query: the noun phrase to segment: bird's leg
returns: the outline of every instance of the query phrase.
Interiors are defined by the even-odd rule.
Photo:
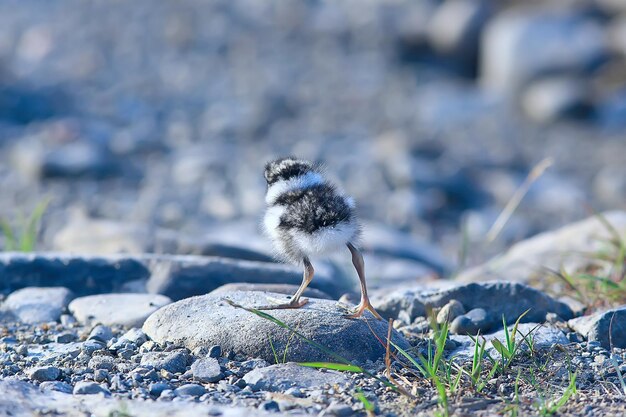
[[[286,309],[291,309],[299,308],[305,305],[309,300],[305,298],[301,299],[302,295],[312,280],[314,275],[314,269],[308,258],[303,258],[304,268],[303,279],[300,286],[294,295],[289,303],[280,304],[257,307],[258,310]]]
[[[361,299],[356,311],[352,314],[344,316],[347,318],[357,318],[363,315],[364,311],[368,310],[377,318],[382,320],[382,318],[371,304],[367,294],[366,281],[365,283],[364,261],[361,253],[352,243],[348,242],[347,245],[352,255],[352,261],[358,275],[360,281],[361,295]]]

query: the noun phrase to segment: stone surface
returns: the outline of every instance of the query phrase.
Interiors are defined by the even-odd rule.
[[[45,391],[56,391],[64,393],[71,394],[74,388],[69,384],[61,381],[48,381],[42,382],[39,386],[40,390]]]
[[[94,340],[101,343],[106,343],[113,338],[113,333],[110,327],[102,324],[97,324],[91,331],[88,337],[88,340]]]
[[[46,366],[42,367],[38,367],[29,369],[26,373],[31,380],[42,382],[47,381],[53,381],[58,379],[61,375],[61,370],[54,366]]]
[[[456,334],[470,334],[475,335],[482,329],[488,329],[494,325],[493,320],[489,318],[486,311],[482,308],[476,308],[455,318],[450,324],[450,332]]]
[[[147,285],[149,292],[162,294],[174,299],[178,299],[207,293],[225,284],[238,282],[300,285],[302,278],[302,271],[298,266],[215,257],[188,255],[154,255],[150,254],[130,255],[110,255],[102,256],[54,253],[37,253],[31,254],[7,252],[0,254],[0,291],[10,291],[29,286],[64,286],[79,295],[119,292],[127,283],[144,281],[149,278]],[[346,282],[335,275],[335,271],[322,262],[316,265],[316,275],[310,286],[337,297],[356,284],[352,281]]]
[[[314,368],[304,367],[294,363],[284,363],[255,369],[243,376],[243,378],[251,389],[255,391],[285,391],[291,388],[300,388],[313,389],[336,385],[343,386],[349,384],[349,380],[341,373],[334,371],[330,371],[322,372]]]
[[[174,389],[174,393],[179,396],[192,396],[197,397],[203,395],[208,391],[202,386],[197,384],[186,384]]]
[[[205,383],[212,382],[216,382],[223,378],[224,375],[222,374],[220,365],[217,359],[210,357],[202,358],[195,361],[191,364],[191,369],[194,379],[200,382]]]
[[[585,74],[598,67],[608,56],[606,41],[601,25],[583,12],[562,10],[526,10],[517,8],[501,13],[488,23],[483,38],[481,62],[482,80],[487,87],[509,93],[517,91],[529,82],[547,74],[561,73],[570,74]]]
[[[210,294],[222,294],[234,291],[249,291],[272,292],[281,294],[292,295],[296,292],[300,285],[290,284],[263,284],[241,283],[233,283],[221,286],[210,292]],[[322,291],[312,288],[307,287],[304,293],[304,297],[310,297],[322,299],[332,299],[330,296]]]
[[[143,326],[144,332],[153,340],[159,343],[171,342],[180,343],[192,350],[199,346],[209,347],[218,343],[225,352],[241,353],[249,357],[259,357],[271,362],[275,360],[269,341],[270,336],[275,350],[281,354],[286,350],[286,361],[308,361],[335,360],[297,337],[292,337],[291,332],[271,322],[243,309],[234,307],[226,303],[225,298],[247,307],[256,307],[272,304],[272,299],[287,300],[285,295],[269,293],[236,291],[228,294],[199,296],[187,299],[168,305],[150,316]],[[363,319],[352,320],[342,317],[347,312],[335,302],[310,298],[308,304],[299,309],[272,310],[267,312],[307,337],[355,363],[383,358],[385,350],[373,335],[372,330],[382,339],[386,339],[387,327],[386,322],[373,319],[368,312]],[[394,338],[400,346],[407,346],[402,336],[394,332]]]
[[[54,321],[58,321],[63,311],[73,296],[72,292],[66,288],[62,287],[28,287],[11,293],[1,305],[0,309],[8,311],[18,320],[24,323],[34,324]]]
[[[447,321],[451,322],[457,317],[463,314],[465,314],[466,310],[462,303],[457,300],[451,300],[440,309],[436,316],[437,323],[441,324]]]
[[[35,385],[15,380],[0,380],[0,410],[14,417],[30,417],[44,412],[75,417],[83,416],[87,413],[99,417],[116,416],[121,410],[135,417],[205,417],[217,413],[224,417],[246,417],[267,416],[271,414],[257,410],[240,407],[226,407],[213,404],[187,403],[182,407],[180,403],[133,399],[115,399],[103,397],[99,395],[77,396],[57,391],[40,391]]]
[[[464,271],[456,278],[460,281],[483,281],[497,279],[502,279],[525,282],[534,277],[543,277],[546,273],[546,268],[557,271],[562,267],[568,271],[572,271],[585,265],[588,261],[586,257],[581,257],[579,253],[593,253],[606,247],[606,240],[611,238],[611,233],[597,217],[593,216],[584,220],[567,225],[555,230],[542,233],[518,243],[511,247],[507,252],[490,260],[483,264]],[[621,236],[626,235],[626,212],[619,211],[601,213],[604,217]]]
[[[170,303],[169,297],[157,294],[138,294],[128,293],[124,294],[116,293],[111,294],[106,294],[86,296],[77,298],[69,304],[69,309],[76,319],[82,323],[101,323],[105,325],[119,325],[127,327],[140,327],[148,316],[159,308]]]
[[[626,306],[621,306],[617,308],[597,313],[590,316],[579,317],[568,321],[569,327],[589,340],[599,342],[603,348],[610,349],[614,347],[626,348]]]
[[[142,356],[141,361],[141,366],[150,366],[158,370],[163,369],[170,372],[175,373],[185,372],[187,364],[189,361],[189,355],[183,352],[177,351],[179,352],[149,352]]]
[[[219,258],[187,256],[181,256],[171,263],[161,261],[154,271],[147,286],[149,292],[167,295],[174,300],[178,300],[196,295],[205,294],[225,284],[239,282],[273,284],[286,284],[299,285],[302,280],[302,270],[298,267],[289,265]],[[346,290],[351,288],[352,283],[344,282],[321,271],[316,264],[316,273],[314,279],[310,285],[332,296],[338,296]]]
[[[522,322],[543,322],[547,313],[552,312],[565,319],[573,318],[573,314],[570,308],[564,303],[553,299],[542,292],[520,283],[499,281],[477,283],[462,284],[438,291],[430,289],[400,290],[381,296],[372,297],[372,302],[382,316],[396,318],[403,310],[412,322],[416,317],[425,315],[429,308],[441,308],[452,300],[456,300],[462,304],[467,311],[480,308],[485,310],[486,314],[485,320],[481,320],[480,328],[483,332],[501,324],[503,314],[507,323],[512,323],[529,308],[531,310],[523,317]],[[464,324],[470,323],[465,319]]]
[[[109,390],[105,388],[101,385],[97,383],[93,382],[85,381],[81,381],[76,383],[73,390],[73,395],[90,395],[99,394],[110,395]]]
[[[12,290],[32,286],[61,286],[69,289],[78,295],[110,292],[120,287],[125,282],[148,277],[150,273],[145,264],[138,259],[123,255],[109,256],[105,257],[54,253],[15,253],[7,252],[0,254],[0,290]]]

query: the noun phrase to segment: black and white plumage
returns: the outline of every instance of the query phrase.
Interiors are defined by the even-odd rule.
[[[364,266],[362,257],[355,245],[361,231],[355,214],[353,199],[338,191],[336,187],[325,179],[320,165],[292,157],[288,157],[269,162],[265,168],[265,177],[268,186],[266,196],[267,208],[263,222],[264,230],[271,240],[278,255],[285,260],[304,265],[304,275],[302,284],[289,303],[275,306],[270,306],[266,308],[299,308],[307,302],[299,298],[312,279],[314,271],[309,258],[334,253],[347,247],[352,254],[352,259],[361,283],[361,301],[355,314],[349,317],[358,317],[367,309],[380,318],[369,302],[365,285]]]

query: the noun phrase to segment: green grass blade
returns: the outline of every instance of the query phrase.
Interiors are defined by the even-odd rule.
[[[275,363],[276,364],[278,364],[279,363],[277,353],[273,345],[272,339],[270,334],[268,336],[270,347],[272,351],[274,357]]]
[[[373,413],[375,410],[375,405],[370,402],[360,388],[357,388],[355,393],[354,395],[363,405],[366,412]]]
[[[322,369],[322,368],[327,369],[339,371],[345,371],[357,373],[362,373],[364,369],[358,366],[346,364],[327,362],[298,362],[298,365],[308,367]]]
[[[48,206],[50,199],[46,199],[38,203],[25,225],[20,241],[20,250],[24,252],[29,252],[35,249],[40,222]]]

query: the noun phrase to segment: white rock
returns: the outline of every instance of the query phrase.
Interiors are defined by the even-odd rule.
[[[2,305],[2,310],[8,311],[14,315],[19,321],[31,324],[41,323],[59,320],[61,313],[73,296],[71,291],[63,287],[28,287],[15,291],[9,295]]]
[[[113,325],[121,325],[127,327],[140,327],[148,316],[161,307],[172,302],[168,297],[157,294],[112,293],[114,294],[104,294],[80,297],[72,301],[69,306],[69,309],[79,322],[86,324],[92,324],[99,323],[110,326]]]

